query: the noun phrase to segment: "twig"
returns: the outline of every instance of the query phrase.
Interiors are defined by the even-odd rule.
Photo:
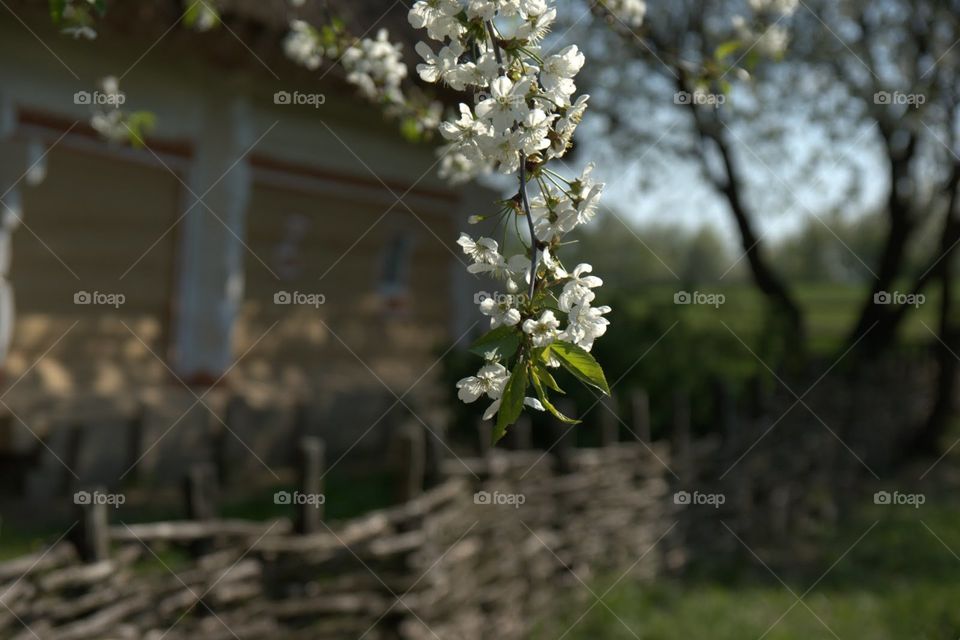
[[[531,238],[531,270],[529,290],[529,302],[532,302],[536,285],[537,259],[537,238],[535,232],[531,211],[528,200],[526,186],[526,158],[522,150],[519,154],[520,161],[519,178],[519,189],[521,200],[525,213]]]
[[[526,157],[523,151],[519,151],[519,193],[524,211],[526,216],[531,239],[531,266],[528,301],[532,303],[536,287],[537,259],[537,241],[526,189]],[[492,23],[487,21],[486,26],[500,71],[504,73],[502,54],[494,32]]]

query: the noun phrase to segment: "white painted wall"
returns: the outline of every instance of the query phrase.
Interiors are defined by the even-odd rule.
[[[436,157],[431,147],[408,145],[396,133],[396,123],[385,122],[377,110],[344,93],[342,85],[332,75],[311,83],[291,64],[275,68],[278,81],[252,61],[250,66],[231,71],[210,68],[191,48],[172,49],[165,44],[112,38],[106,33],[93,43],[51,36],[51,29],[34,26],[45,42],[15,21],[0,22],[0,58],[18,62],[0,66],[0,87],[4,87],[6,134],[17,136],[19,145],[38,133],[16,129],[13,117],[17,106],[84,123],[90,118],[90,107],[73,102],[76,91],[91,91],[105,75],[121,76],[120,88],[127,95],[126,110],[148,110],[157,114],[157,139],[192,142],[196,153],[184,166],[165,156],[158,162],[185,175],[184,208],[192,207],[180,224],[178,287],[170,357],[180,376],[218,375],[233,363],[232,330],[243,294],[244,233],[246,210],[250,196],[252,175],[248,159],[237,160],[246,152],[265,154],[284,161],[326,168],[372,181],[373,187],[339,184],[322,185],[334,192],[368,191],[355,197],[376,198],[387,209],[402,192],[379,187],[380,180],[434,189],[447,188],[436,175]],[[410,193],[403,200],[429,223],[431,216],[455,216],[463,220],[467,212],[483,211],[490,201],[489,190],[461,189],[461,205]],[[451,330],[457,337],[472,321],[475,311],[461,264],[451,255],[453,278]],[[12,322],[13,299],[2,278],[10,267],[9,226],[0,228],[0,364]],[[273,104],[276,90],[325,93],[325,103],[319,108]],[[20,174],[25,167],[22,152],[19,158],[0,153],[2,172]],[[12,206],[18,206],[16,189],[4,199]],[[138,160],[154,163],[155,159],[139,152]],[[98,144],[80,139],[62,144]],[[116,153],[134,155],[129,150],[115,149]],[[208,191],[199,205],[194,198]],[[393,210],[404,214],[405,207],[398,205]]]

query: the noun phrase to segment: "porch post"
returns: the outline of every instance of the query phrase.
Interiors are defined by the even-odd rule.
[[[181,222],[179,254],[179,272],[172,358],[178,374],[190,383],[207,384],[215,382],[233,363],[232,338],[244,291],[244,246],[246,212],[251,193],[251,168],[243,155],[254,141],[249,103],[242,97],[219,97],[211,94],[205,101],[201,128],[188,181],[193,194],[188,193],[185,205],[190,210]]]
[[[22,204],[20,187],[17,182],[24,168],[23,159],[12,139],[16,126],[16,108],[10,96],[0,93],[0,197],[0,257],[0,381],[3,377],[3,369],[10,346],[15,321],[13,288],[8,279],[11,263],[12,233],[19,225],[22,214]]]

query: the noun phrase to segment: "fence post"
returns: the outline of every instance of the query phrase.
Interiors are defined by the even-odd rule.
[[[556,469],[559,474],[570,473],[573,469],[572,455],[575,445],[576,427],[565,423],[557,419],[552,419],[551,423],[553,435],[552,439],[553,449],[556,459]],[[568,400],[562,400],[557,403],[557,409],[566,416],[575,419],[577,415],[575,403]]]
[[[443,464],[448,448],[445,443],[446,431],[441,427],[429,428],[425,423],[420,425],[424,439],[424,487],[433,487],[443,482]],[[419,423],[420,419],[414,414],[413,418]]]
[[[216,473],[211,464],[199,463],[192,466],[188,471],[184,484],[184,492],[188,519],[201,521],[212,520],[217,517],[217,496]],[[213,547],[212,540],[198,540],[190,545],[190,551],[195,556],[200,556],[209,553]]]
[[[394,496],[397,503],[404,503],[422,494],[424,484],[425,462],[425,443],[423,430],[417,425],[408,421],[400,426],[394,437],[392,449],[391,461],[395,479]]]
[[[714,396],[714,411],[718,421],[723,450],[728,453],[734,450],[735,444],[738,434],[737,417],[731,388],[728,382],[721,378],[717,378],[713,384]]]
[[[107,559],[109,555],[110,543],[107,511],[108,505],[102,501],[98,501],[93,498],[96,494],[105,492],[104,487],[96,486],[87,491],[79,492],[74,496],[84,496],[89,499],[76,501],[80,509],[78,529],[75,538],[75,543],[79,555],[84,562],[91,563]]]
[[[244,428],[244,420],[249,408],[242,395],[235,393],[228,398],[224,408],[222,424],[215,420],[215,425],[213,443],[213,454],[217,477],[220,486],[224,486],[230,483],[234,474],[231,464],[231,440],[234,434],[242,433]]]
[[[141,477],[140,467],[145,433],[148,407],[146,402],[140,401],[127,424],[127,457],[126,468],[130,470],[131,481],[137,482]]]
[[[64,472],[61,481],[61,494],[68,495],[74,485],[76,471],[79,467],[80,459],[85,438],[85,427],[81,424],[74,424],[69,427],[67,435],[67,440],[64,457]]]
[[[633,428],[636,437],[643,442],[650,443],[652,440],[652,435],[649,396],[646,390],[642,389],[637,389],[631,395],[631,404]]]
[[[188,471],[184,487],[188,518],[195,520],[206,520],[215,519],[217,515],[217,490],[214,472],[210,464],[200,463],[192,466]]]
[[[314,533],[321,529],[321,523],[323,519],[325,498],[324,494],[325,450],[325,443],[319,437],[305,436],[299,440],[297,464],[298,470],[299,490],[305,498],[297,507],[296,532],[302,534]]]
[[[690,398],[686,392],[678,390],[673,393],[672,432],[671,433],[675,459],[681,473],[693,474],[692,464],[691,417]]]
[[[618,405],[615,397],[611,396],[604,396],[601,398],[602,408],[600,421],[600,447],[608,447],[618,442],[620,437],[620,421]]]

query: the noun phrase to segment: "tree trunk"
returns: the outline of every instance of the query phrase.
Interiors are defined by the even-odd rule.
[[[956,409],[955,402],[960,366],[956,353],[960,346],[960,330],[950,324],[950,313],[954,291],[951,273],[947,270],[940,276],[942,299],[940,307],[939,330],[939,339],[933,344],[938,368],[934,404],[926,420],[907,441],[903,451],[905,459],[915,456],[938,456],[940,452],[940,443],[950,424],[950,420]]]
[[[951,193],[940,243],[940,250],[933,260],[933,264],[922,274],[914,287],[914,291],[922,290],[924,282],[935,274],[941,282],[941,298],[939,312],[938,340],[933,344],[938,369],[934,403],[927,419],[913,435],[909,437],[903,449],[905,457],[916,455],[938,455],[940,442],[947,429],[956,409],[955,398],[960,370],[960,362],[957,358],[957,352],[960,348],[960,326],[953,325],[951,313],[955,294],[954,272],[952,265],[956,247],[960,240],[960,213],[957,206],[960,199],[960,161],[953,165],[951,177]]]
[[[762,252],[762,239],[756,232],[751,214],[742,198],[743,180],[732,156],[730,144],[718,126],[719,121],[708,122],[701,111],[692,101],[688,103],[701,143],[705,146],[708,140],[715,144],[722,158],[725,176],[723,182],[714,181],[714,187],[725,197],[739,232],[742,246],[754,282],[759,290],[766,298],[774,314],[784,320],[788,331],[794,335],[789,337],[793,353],[802,353],[806,335],[803,314],[787,286],[767,261]],[[688,92],[686,76],[678,67],[677,91]],[[709,173],[709,167],[704,169]]]
[[[898,190],[898,185],[909,178],[910,165],[916,146],[916,137],[912,135],[902,152],[895,149],[892,142],[893,132],[886,130],[881,124],[881,131],[886,142],[890,164],[890,189],[888,197],[887,208],[890,224],[873,285],[862,305],[857,322],[839,353],[844,353],[856,343],[862,352],[872,357],[877,357],[893,343],[903,315],[894,308],[876,303],[876,295],[882,292],[889,292],[902,269],[908,243],[915,229],[910,203]]]

